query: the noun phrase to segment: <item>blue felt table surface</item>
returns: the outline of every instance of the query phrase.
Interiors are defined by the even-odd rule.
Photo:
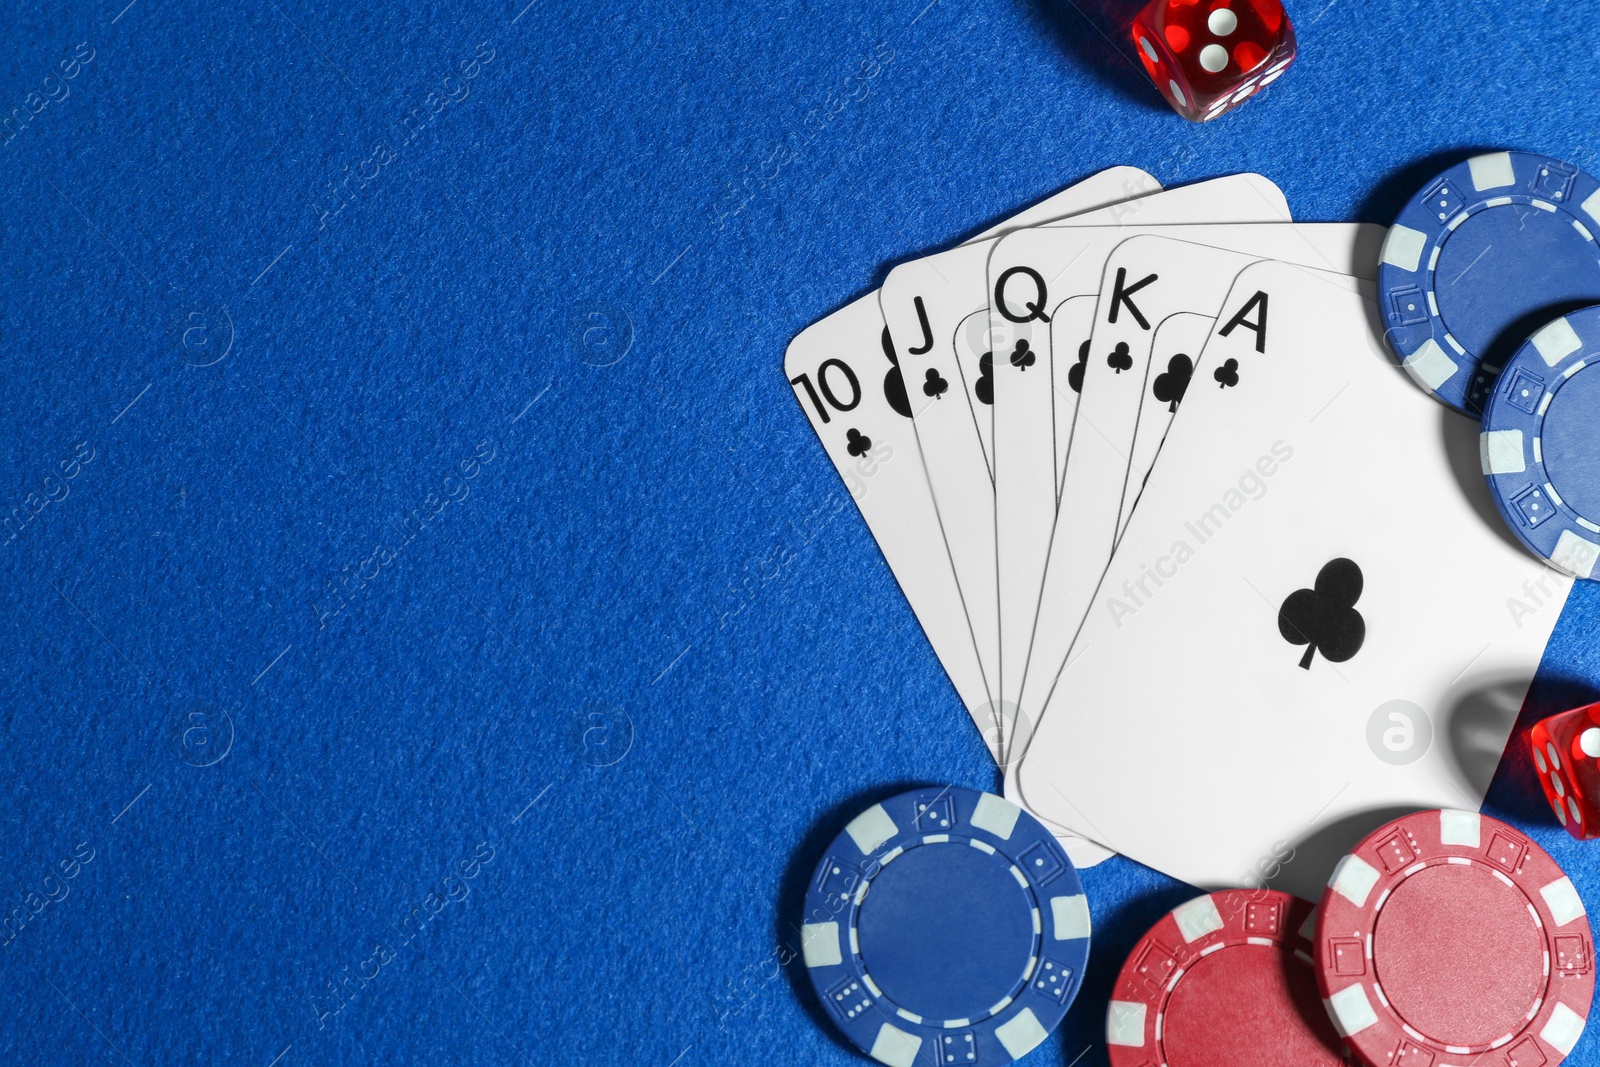
[[[731,3],[475,0],[429,5],[172,0],[24,0],[1,13],[0,510],[0,575],[4,905],[16,917],[0,950],[0,1063],[850,1064],[858,1058],[826,1030],[796,954],[798,903],[820,848],[859,807],[915,783],[996,787],[995,770],[781,373],[784,346],[803,327],[877,284],[891,264],[940,247],[1105,166],[1136,164],[1170,185],[1251,169],[1279,183],[1300,219],[1386,221],[1430,172],[1488,145],[1547,151],[1594,169],[1600,68],[1581,4],[1297,3],[1301,59],[1264,98],[1205,128],[1170,114],[1127,56],[1124,9],[1034,0]],[[1096,1065],[1110,980],[1135,937],[1190,890],[1121,859],[1086,873],[1097,937],[1084,991],[1066,1024],[1028,1062]],[[1524,717],[1561,709],[1600,688],[1599,595],[1586,585],[1567,604]],[[1486,806],[1550,847],[1593,907],[1600,902],[1600,855],[1556,828],[1523,761],[1506,760]],[[1572,1062],[1600,1063],[1600,1040],[1589,1036]]]

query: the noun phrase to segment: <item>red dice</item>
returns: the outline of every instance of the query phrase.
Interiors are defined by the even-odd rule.
[[[1535,725],[1529,735],[1530,745],[1542,788],[1559,821],[1576,838],[1584,840],[1600,836],[1600,754],[1600,702],[1545,718]]]
[[[1149,77],[1176,112],[1195,122],[1210,121],[1235,107],[1283,74],[1296,56],[1294,29],[1279,0],[1152,0],[1136,15],[1131,33]]]

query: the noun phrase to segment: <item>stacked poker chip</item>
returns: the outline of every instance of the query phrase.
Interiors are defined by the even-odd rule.
[[[1372,1067],[1557,1065],[1572,1052],[1585,1026],[1594,993],[1594,942],[1584,905],[1574,885],[1545,851],[1510,825],[1473,811],[1438,809],[1403,816],[1370,832],[1336,865],[1319,905],[1267,888],[1226,890],[1198,896],[1173,909],[1143,935],[1123,962],[1110,996],[1104,1031],[1112,1067],[1329,1067],[1359,1061]],[[929,787],[884,799],[856,815],[827,847],[810,880],[802,928],[804,964],[825,1014],[857,1049],[883,1064],[1003,1064],[1027,1056],[1063,1020],[1079,990],[1089,955],[1091,915],[1076,869],[1048,830],[1026,812],[993,794],[955,787]]]
[[[1600,374],[1592,372],[1600,343],[1600,184],[1572,163],[1537,154],[1509,151],[1477,156],[1442,172],[1407,203],[1386,237],[1378,278],[1387,342],[1413,380],[1444,403],[1483,422],[1482,463],[1496,506],[1521,543],[1566,574],[1590,580],[1600,557],[1600,440],[1592,430],[1593,413],[1600,409]]]
[[[1593,937],[1582,902],[1572,883],[1540,847],[1505,823],[1468,811],[1436,810],[1404,816],[1371,832],[1338,864],[1319,907],[1272,890],[1232,890],[1199,897],[1172,910],[1137,943],[1118,976],[1107,1014],[1107,1042],[1113,1067],[1165,1064],[1187,1067],[1315,1067],[1357,1060],[1372,1067],[1557,1065],[1571,1052],[1584,1028],[1594,989]]]

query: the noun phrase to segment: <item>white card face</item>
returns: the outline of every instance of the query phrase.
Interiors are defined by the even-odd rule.
[[[1124,272],[1128,286],[1144,283],[1144,288],[1118,305],[1120,327],[1107,321],[1112,313],[1109,309],[1096,321],[1097,352],[1105,357],[1089,375],[1102,385],[1108,376],[1126,387],[1133,381],[1106,365],[1117,344],[1127,344],[1135,364],[1128,373],[1142,380],[1137,409],[1118,409],[1112,417],[1113,433],[1132,432],[1133,447],[1119,508],[1117,529],[1120,534],[1151,465],[1138,457],[1158,448],[1177,406],[1171,397],[1181,373],[1162,378],[1169,370],[1153,358],[1155,333],[1170,316],[1188,311],[1213,316],[1231,287],[1234,274],[1248,262],[1245,258],[1188,242],[1151,238],[1120,246],[1107,264],[1102,296],[1112,296],[1118,272]],[[1353,248],[1347,258],[1329,262],[1328,251],[1311,230],[1300,254],[1282,254],[1271,257],[1369,280],[1374,279],[1386,229],[1372,225],[1354,226]],[[1146,328],[1132,310],[1159,317]],[[1149,436],[1156,442],[1141,450],[1140,440]],[[1096,388],[1096,395],[1109,397],[1110,391]],[[1231,251],[1239,246],[1229,242],[1221,247]],[[1191,354],[1197,354],[1203,335]]]
[[[1216,321],[1211,315],[1178,311],[1167,316],[1153,330],[1150,354],[1149,383],[1142,395],[1135,439],[1131,451],[1130,471],[1118,530],[1119,537],[1129,518],[1158,455],[1178,406],[1192,381],[1193,368]]]
[[[1001,699],[1006,719],[1017,706],[1056,511],[1057,457],[1063,455],[1077,397],[1072,366],[1092,318],[1093,296],[1099,289],[1100,266],[1113,248],[1131,235],[1199,221],[1280,222],[1290,218],[1287,205],[1278,189],[1261,176],[1247,174],[1214,180],[1152,196],[1036,230],[1013,234],[995,243],[986,268],[990,310],[990,342],[994,345],[993,390],[994,503],[987,546],[993,596],[1000,621]],[[1058,337],[1072,337],[1061,367],[1052,355]],[[1009,302],[1004,312],[995,309],[993,298],[997,287]]]
[[[784,366],[801,406],[856,503],[959,696],[997,759],[1000,744],[987,684],[940,529],[899,372],[895,364],[876,292],[857,300],[807,328],[789,344]],[[1124,197],[1159,189],[1153,178],[1136,168],[1120,167],[1101,173],[1026,210],[983,237],[989,237],[1013,225],[1032,225]]]
[[[1154,389],[1157,376],[1150,373],[1151,344],[1155,327],[1169,315],[1181,311],[1216,314],[1237,274],[1252,262],[1268,257],[1370,278],[1375,275],[1383,228],[1361,224],[1289,224],[1245,226],[1198,226],[1186,228],[1183,239],[1156,234],[1129,237],[1105,261],[1093,332],[1045,573],[1042,580],[1028,666],[1019,702],[1024,714],[1043,708],[1115,546],[1125,485],[1132,477],[1142,484],[1145,472],[1129,471],[1143,396]]]
[[[1474,461],[1478,425],[1436,403],[1392,365],[1374,329],[1376,308],[1350,281],[1282,263],[1262,261],[1241,271],[1221,311],[1140,503],[1123,536],[1067,669],[1061,675],[1018,774],[1021,789],[1036,812],[1170,875],[1206,889],[1266,882],[1314,900],[1340,853],[1399,810],[1478,807],[1571,584],[1505,537]]]
[[[1049,326],[1051,339],[1048,359],[1052,374],[1051,416],[1054,463],[1052,477],[1058,506],[1060,480],[1065,467],[1071,431],[1074,422],[1088,356],[1097,296],[1092,294],[1067,298],[1056,308]],[[1006,532],[1000,534],[1002,544],[1010,547]],[[1031,457],[1019,456],[1019,462],[1032,463]],[[1037,473],[1042,476],[1042,462]],[[997,513],[999,488],[997,484]],[[1059,351],[1061,358],[1054,358]]]
[[[1036,362],[1027,350],[996,350],[992,362],[983,358],[989,354],[986,267],[994,241],[978,241],[896,267],[887,277],[879,296],[914,414],[914,427],[943,532],[990,693],[995,693],[1004,673],[1000,643],[1005,622],[998,601],[993,471],[995,362],[1004,361],[1020,375]],[[1275,216],[1282,199],[1276,188],[1257,175],[1241,175],[1089,210],[1051,224],[1052,228],[1105,227],[1124,219]],[[1046,363],[1034,374],[1048,390],[1050,373]]]
[[[1058,309],[1051,323],[1053,349],[1065,355],[1053,364],[1061,371],[1057,384],[1058,417],[1063,411],[1063,394],[1071,398],[1065,425],[1071,427],[1071,412],[1075,409],[1089,347],[1096,297],[1082,297],[1070,299]],[[1187,381],[1215,321],[1209,316],[1187,313],[1171,314],[1156,327],[1152,343],[1152,373],[1169,373],[1181,400],[1180,380]],[[1078,868],[1093,866],[1116,853],[1047,820],[1037,812],[1031,812],[1055,833]],[[1017,781],[1018,759],[1006,760],[1003,794],[1021,807],[1027,806]],[[1154,441],[1157,450],[1169,419],[1164,409],[1150,415],[1163,421],[1159,434],[1137,437],[1136,444],[1145,440]],[[1136,469],[1149,471],[1156,456],[1144,457],[1135,452]],[[1060,447],[1059,462],[1064,466],[1068,433],[1059,433],[1057,439]],[[1067,372],[1076,366],[1076,385],[1066,380]],[[1012,747],[1025,749],[1028,738],[1022,738]],[[1070,340],[1078,336],[1085,339],[1074,344]]]

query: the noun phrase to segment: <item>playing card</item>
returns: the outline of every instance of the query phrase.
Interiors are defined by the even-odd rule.
[[[1018,666],[1002,684],[1002,716],[1016,706],[1043,566],[1055,514],[1058,415],[1068,419],[1075,392],[1055,386],[1075,373],[1051,359],[1050,323],[1060,311],[1068,323],[1088,323],[1092,302],[1075,301],[1070,311],[1061,308],[1072,297],[1096,292],[1100,276],[1067,279],[1066,288],[1052,288],[1060,266],[1051,266],[1050,284],[1038,274],[1039,313],[1018,324],[991,316],[982,351],[967,371],[957,365],[957,378],[983,383],[995,410],[964,415],[958,406],[927,402],[917,414],[918,432],[927,427],[923,446],[939,453],[927,459],[936,498],[954,502],[949,510],[960,515],[950,547],[977,630],[982,604],[995,622],[994,652],[985,662],[1008,661]],[[891,331],[903,332],[901,362],[935,376],[930,382],[949,381],[950,347],[929,340],[957,334],[964,340],[976,337],[973,317],[986,298],[964,296],[974,284],[987,294],[979,264],[966,252],[959,261],[905,266],[884,286]],[[1237,174],[1066,220],[1061,230],[1093,228],[1095,236],[1085,247],[1104,256],[1118,238],[1147,227],[1212,219],[1224,221],[1283,221],[1290,214],[1281,191],[1258,174]],[[973,451],[974,436],[982,449],[985,421],[992,427],[994,507],[982,498],[983,481]],[[1023,263],[1013,274],[1026,282],[1038,271]],[[1014,552],[1037,560],[1032,567],[1014,562]],[[1032,585],[1015,576],[1032,572]],[[989,366],[980,357],[991,352]]]
[[[855,301],[807,328],[788,346],[784,370],[807,417],[850,492],[963,703],[997,758],[999,742],[986,681],[940,530],[921,457],[911,427],[911,405],[879,307],[876,292]],[[1136,168],[1120,167],[1100,173],[1024,211],[982,237],[1159,190],[1153,178]]]
[[[914,427],[942,529],[990,692],[1004,692],[1001,633],[1010,620],[1001,613],[997,590],[994,488],[991,465],[995,376],[988,336],[986,265],[994,240],[982,240],[895,267],[886,279],[879,296],[914,415]],[[1207,217],[1227,219],[1278,218],[1280,195],[1261,177],[1243,174],[1089,211],[1052,224],[1056,226],[1104,226],[1131,219],[1161,221]],[[1032,354],[1019,350],[999,354],[1023,373],[1033,364]],[[1047,389],[1051,371],[1042,366],[1034,375]],[[1030,601],[1027,620],[1018,619],[1018,626],[1032,626]]]
[[[1143,396],[1153,393],[1156,378],[1149,373],[1153,328],[1175,311],[1214,314],[1228,293],[1232,278],[1253,261],[1268,257],[1373,278],[1383,235],[1381,227],[1358,224],[1288,224],[1276,225],[1187,227],[1181,239],[1157,233],[1129,236],[1104,261],[1093,331],[1047,560],[1038,595],[1038,608],[1019,700],[1019,719],[1037,714],[1059,672],[1114,546]]]
[[[1277,261],[1245,267],[1222,306],[1156,464],[1019,771],[1020,788],[1034,810],[1154,868],[1204,888],[1269,883],[1314,899],[1338,854],[1397,810],[1478,806],[1572,582],[1520,549],[1501,527],[1477,466],[1478,426],[1416,389],[1383,352],[1372,296],[1348,280]]]
[[[1050,423],[1053,460],[1052,481],[1057,507],[1061,474],[1064,469],[1089,349],[1097,294],[1068,297],[1053,312],[1049,326],[1051,339],[1046,358],[1052,372]],[[1026,431],[1027,409],[1023,409],[1014,424],[1018,438]],[[1002,544],[1008,544],[1011,526],[997,522]],[[1025,482],[1008,478],[1007,491],[1017,491]],[[1043,460],[1037,463],[1038,487],[1042,489]],[[1033,457],[1018,455],[1018,462],[1031,466],[1035,463]],[[1014,392],[1008,392],[1007,401],[1018,399]],[[1030,616],[1037,606],[1035,602],[1026,609]],[[1055,352],[1061,352],[1061,358],[1055,358]]]
[[[1159,453],[1167,431],[1191,380],[1195,363],[1215,322],[1212,315],[1188,312],[1177,312],[1168,315],[1158,324],[1152,334],[1148,375],[1149,384],[1142,394],[1136,434],[1130,453],[1130,469],[1118,531],[1119,535],[1134,507]]]
[[[1115,396],[1124,403],[1114,413],[1102,406],[1096,410],[1110,417],[1113,433],[1132,432],[1133,442],[1118,511],[1117,530],[1123,529],[1169,424],[1182,388],[1182,370],[1171,374],[1154,360],[1154,340],[1158,326],[1182,311],[1213,315],[1230,289],[1235,271],[1260,256],[1228,255],[1220,249],[1153,238],[1120,245],[1107,265],[1111,297],[1118,295],[1117,278],[1124,278],[1120,300],[1106,300],[1107,313],[1096,322],[1097,337],[1107,361],[1089,374],[1098,381],[1110,371],[1111,377],[1132,387],[1133,381],[1108,366],[1119,345],[1126,344],[1135,365],[1126,373],[1141,379],[1137,410],[1131,409],[1132,388]],[[1307,245],[1304,255],[1279,255],[1274,258],[1373,280],[1386,231],[1382,226],[1362,225],[1355,227],[1354,249],[1349,262],[1321,262],[1323,250]],[[1141,322],[1140,307],[1144,316],[1159,316],[1148,330]],[[1096,388],[1096,398],[1111,398],[1113,391]],[[1143,286],[1136,296],[1129,292],[1133,286]]]

